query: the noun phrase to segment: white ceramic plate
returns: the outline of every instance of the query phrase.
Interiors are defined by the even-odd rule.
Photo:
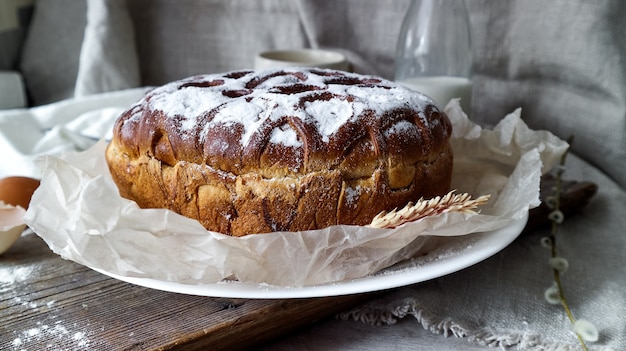
[[[425,281],[452,273],[475,264],[495,254],[510,244],[522,231],[528,219],[528,213],[525,217],[497,230],[482,233],[446,238],[443,245],[423,256],[397,264],[378,273],[358,279],[337,282],[330,284],[300,287],[287,287],[235,282],[222,282],[211,284],[192,285],[152,279],[120,276],[96,268],[92,269],[116,279],[137,285],[164,291],[203,296],[237,298],[276,299],[293,298],[304,298],[334,296],[370,292],[408,285]]]

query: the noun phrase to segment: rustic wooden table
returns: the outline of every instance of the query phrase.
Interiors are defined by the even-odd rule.
[[[367,294],[322,298],[274,300],[237,299],[204,297],[165,292],[133,285],[110,278],[81,265],[63,259],[53,253],[37,235],[29,234],[20,238],[12,248],[0,256],[0,350],[146,350],[243,349],[255,347],[365,301],[373,296]]]

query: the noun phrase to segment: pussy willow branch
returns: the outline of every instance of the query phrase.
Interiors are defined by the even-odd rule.
[[[554,200],[554,206],[553,211],[560,211],[561,196],[562,190],[562,175],[564,172],[564,167],[567,155],[569,152],[569,146],[568,148],[561,157],[556,176]],[[554,280],[557,286],[560,302],[564,309],[564,310],[572,324],[576,323],[576,320],[570,308],[566,298],[561,280],[561,274],[559,270],[553,267]],[[558,255],[556,243],[556,235],[559,226],[559,222],[553,218],[551,218],[551,232],[550,236],[551,252],[551,257],[555,259]],[[577,332],[576,335],[584,351],[588,351],[587,347],[582,337]],[[568,141],[570,147],[574,137],[570,137]]]

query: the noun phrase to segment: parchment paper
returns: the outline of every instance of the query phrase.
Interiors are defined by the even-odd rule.
[[[489,203],[483,206],[479,214],[450,213],[426,218],[394,229],[376,229],[360,226],[334,226],[320,230],[249,235],[239,238],[206,231],[198,222],[164,209],[140,209],[134,202],[121,198],[109,174],[104,155],[106,142],[102,141],[84,152],[67,154],[60,157],[44,156],[39,160],[42,171],[41,185],[34,194],[24,220],[55,252],[64,258],[118,275],[149,278],[188,284],[214,283],[232,279],[244,282],[296,287],[328,283],[366,276],[416,254],[431,236],[447,236],[466,235],[500,228],[521,217],[530,209],[539,205],[540,175],[554,166],[567,147],[566,143],[548,132],[530,130],[521,119],[519,109],[507,116],[492,130],[483,129],[469,120],[459,106],[458,100],[454,100],[445,108],[454,129],[452,142],[455,158],[452,187],[461,193],[466,192],[475,197],[486,194],[492,195]]]

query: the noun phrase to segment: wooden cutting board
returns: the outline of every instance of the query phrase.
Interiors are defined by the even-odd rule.
[[[254,347],[366,301],[380,293],[373,293],[321,298],[276,300],[216,298],[169,293],[133,285],[113,279],[73,262],[64,260],[52,252],[38,236],[31,234],[20,238],[14,247],[0,256],[0,350],[164,350],[245,349]],[[597,189],[593,183],[567,183],[565,196],[569,207],[565,210],[571,212],[587,203]],[[529,227],[534,228],[545,223],[548,209],[541,207],[530,212]]]

